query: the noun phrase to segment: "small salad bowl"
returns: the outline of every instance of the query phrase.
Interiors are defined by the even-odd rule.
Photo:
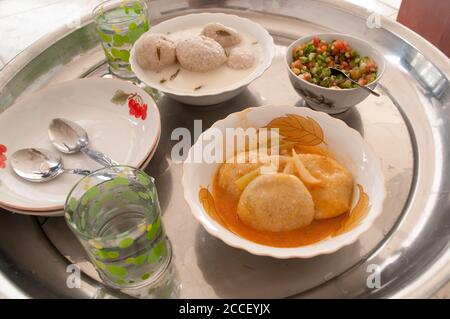
[[[234,113],[215,123],[201,135],[191,149],[183,167],[182,183],[184,191],[184,195],[193,215],[211,235],[220,239],[230,246],[244,250],[256,255],[269,256],[282,259],[291,258],[310,258],[319,255],[333,253],[345,246],[355,243],[362,234],[370,229],[375,220],[381,213],[386,192],[385,187],[385,181],[380,161],[369,145],[365,142],[359,132],[346,125],[343,121],[333,118],[327,114],[302,107],[269,105],[246,109],[240,112]],[[359,204],[362,196],[367,196],[368,204],[364,213],[349,227],[331,237],[327,237],[314,243],[296,247],[275,247],[254,242],[238,235],[227,228],[218,220],[213,188],[215,175],[221,163],[212,162],[207,160],[197,161],[191,160],[198,154],[202,154],[202,149],[205,149],[202,141],[210,140],[211,135],[219,130],[224,134],[230,128],[263,127],[275,119],[282,121],[287,116],[302,118],[307,122],[315,122],[323,133],[322,137],[326,146],[336,159],[350,171],[353,177],[354,187],[350,217],[356,211],[355,207]],[[226,140],[220,147],[229,148],[228,140]],[[210,212],[213,206],[214,213]]]
[[[359,87],[345,89],[324,87],[311,83],[297,75],[291,70],[290,66],[293,61],[293,50],[301,44],[310,42],[316,37],[329,43],[335,40],[339,40],[346,41],[350,47],[358,52],[362,56],[366,56],[375,61],[378,67],[376,79],[366,86],[372,89],[376,87],[384,72],[385,68],[385,61],[382,54],[371,46],[369,43],[356,37],[350,35],[335,33],[326,33],[322,34],[316,34],[302,37],[291,44],[287,49],[285,59],[289,78],[294,88],[305,100],[308,105],[313,109],[331,114],[336,114],[341,113],[347,110],[351,107],[363,101],[371,93]]]

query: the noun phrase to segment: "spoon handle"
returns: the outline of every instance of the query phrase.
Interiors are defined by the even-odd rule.
[[[64,173],[74,174],[87,176],[87,175],[91,174],[91,171],[83,169],[64,169]]]
[[[377,92],[366,86],[361,85],[356,81],[353,80],[349,78],[351,81],[352,82],[357,85],[361,88],[365,90],[378,97],[381,95]]]
[[[102,153],[96,150],[92,149],[88,147],[85,147],[81,149],[81,151],[97,162],[106,167],[118,165],[119,164]]]

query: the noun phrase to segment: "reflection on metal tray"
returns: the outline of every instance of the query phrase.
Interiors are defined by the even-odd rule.
[[[162,137],[154,158],[145,170],[156,178],[165,224],[173,245],[176,269],[182,285],[181,297],[274,297],[383,297],[428,296],[446,282],[449,276],[450,180],[444,176],[450,170],[450,100],[448,79],[450,75],[448,59],[421,38],[392,21],[382,20],[383,29],[367,29],[364,23],[368,13],[347,4],[328,1],[283,1],[282,5],[275,1],[214,1],[214,7],[207,1],[181,1],[153,1],[150,7],[154,23],[182,14],[206,11],[219,11],[249,18],[267,28],[274,38],[277,46],[275,59],[270,69],[239,96],[227,102],[207,108],[186,106],[160,95],[158,102],[162,119]],[[350,30],[374,44],[386,56],[387,68],[380,86],[381,98],[370,97],[350,111],[337,116],[361,133],[382,160],[388,192],[383,213],[374,226],[356,243],[333,254],[305,260],[281,260],[255,256],[228,246],[207,234],[191,215],[182,195],[181,181],[182,165],[171,161],[170,150],[175,141],[170,140],[171,131],[178,126],[193,129],[193,119],[203,119],[203,131],[217,120],[243,108],[265,104],[285,104],[304,107],[304,103],[289,83],[283,60],[286,46],[301,35],[326,31],[348,32]],[[78,243],[60,218],[38,218],[1,212],[0,217],[0,284],[0,293],[13,296],[52,297],[93,297],[118,294],[104,288]],[[77,30],[64,30],[38,42],[14,59],[0,74],[0,104],[2,109],[29,92],[49,84],[79,77],[109,76],[91,23],[86,20],[86,24]],[[76,261],[84,272],[81,289],[69,289],[66,285],[66,265]],[[366,282],[373,264],[381,272],[381,288],[370,288]]]

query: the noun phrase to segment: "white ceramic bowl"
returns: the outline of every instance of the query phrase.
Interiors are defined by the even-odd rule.
[[[194,216],[210,234],[220,239],[230,246],[242,249],[256,255],[261,255],[279,258],[308,258],[323,254],[332,253],[343,247],[351,244],[357,241],[359,236],[370,228],[374,221],[381,213],[385,194],[385,183],[379,159],[357,131],[349,127],[342,121],[334,118],[322,112],[314,111],[304,107],[282,106],[264,106],[247,109],[230,115],[224,119],[213,124],[212,128],[217,128],[224,132],[226,128],[246,127],[250,126],[259,127],[264,126],[274,118],[288,114],[294,114],[311,117],[322,127],[326,143],[337,159],[341,163],[349,169],[353,175],[355,184],[362,185],[370,200],[370,208],[367,214],[359,224],[349,231],[339,235],[310,245],[292,248],[283,248],[261,245],[238,236],[227,229],[213,219],[204,209],[199,199],[199,189],[212,184],[214,176],[220,164],[216,163],[191,163],[186,160],[184,164],[182,181],[185,198]],[[190,150],[189,156],[200,150],[202,137],[210,132],[208,128],[199,138]],[[353,206],[359,196],[358,191],[354,191]]]
[[[381,53],[375,49],[366,41],[350,35],[335,33],[325,33],[323,34],[316,34],[302,37],[291,44],[286,51],[286,65],[291,83],[296,90],[313,109],[331,114],[335,114],[343,112],[355,105],[363,101],[370,93],[362,88],[340,89],[325,88],[311,83],[300,78],[291,71],[290,65],[293,60],[292,55],[292,50],[300,44],[309,42],[316,36],[328,42],[338,39],[345,41],[362,56],[367,56],[373,59],[378,65],[377,79],[367,86],[374,89],[385,71],[385,61]]]
[[[201,91],[188,93],[184,92],[179,92],[169,89],[157,81],[155,81],[148,75],[151,71],[141,68],[134,58],[134,48],[143,37],[137,40],[131,51],[130,62],[133,71],[139,79],[151,87],[163,92],[172,98],[180,102],[192,105],[211,105],[223,102],[232,98],[244,90],[251,82],[260,77],[271,64],[273,59],[275,46],[272,38],[267,31],[262,26],[247,19],[232,15],[220,13],[201,13],[181,16],[165,21],[150,28],[149,33],[161,33],[174,32],[194,27],[203,26],[211,22],[218,22],[224,25],[246,33],[256,39],[261,47],[263,53],[262,60],[250,75],[233,84],[220,89],[203,92]]]

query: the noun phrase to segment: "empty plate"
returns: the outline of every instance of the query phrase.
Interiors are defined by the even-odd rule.
[[[141,168],[147,164],[156,149],[161,132],[159,111],[154,101],[146,92],[132,84],[121,80],[91,78],[73,80],[49,87],[31,94],[13,105],[0,114],[0,151],[6,149],[0,156],[0,206],[13,211],[41,215],[53,215],[62,210],[66,196],[80,176],[64,174],[49,182],[37,184],[26,181],[15,175],[8,162],[8,156],[19,149],[32,147],[43,148],[58,152],[50,143],[47,134],[48,125],[53,118],[65,118],[73,121],[80,125],[88,132],[90,144],[120,164]],[[69,155],[60,153],[66,168],[82,168],[91,170],[100,169],[100,165],[81,153]]]

